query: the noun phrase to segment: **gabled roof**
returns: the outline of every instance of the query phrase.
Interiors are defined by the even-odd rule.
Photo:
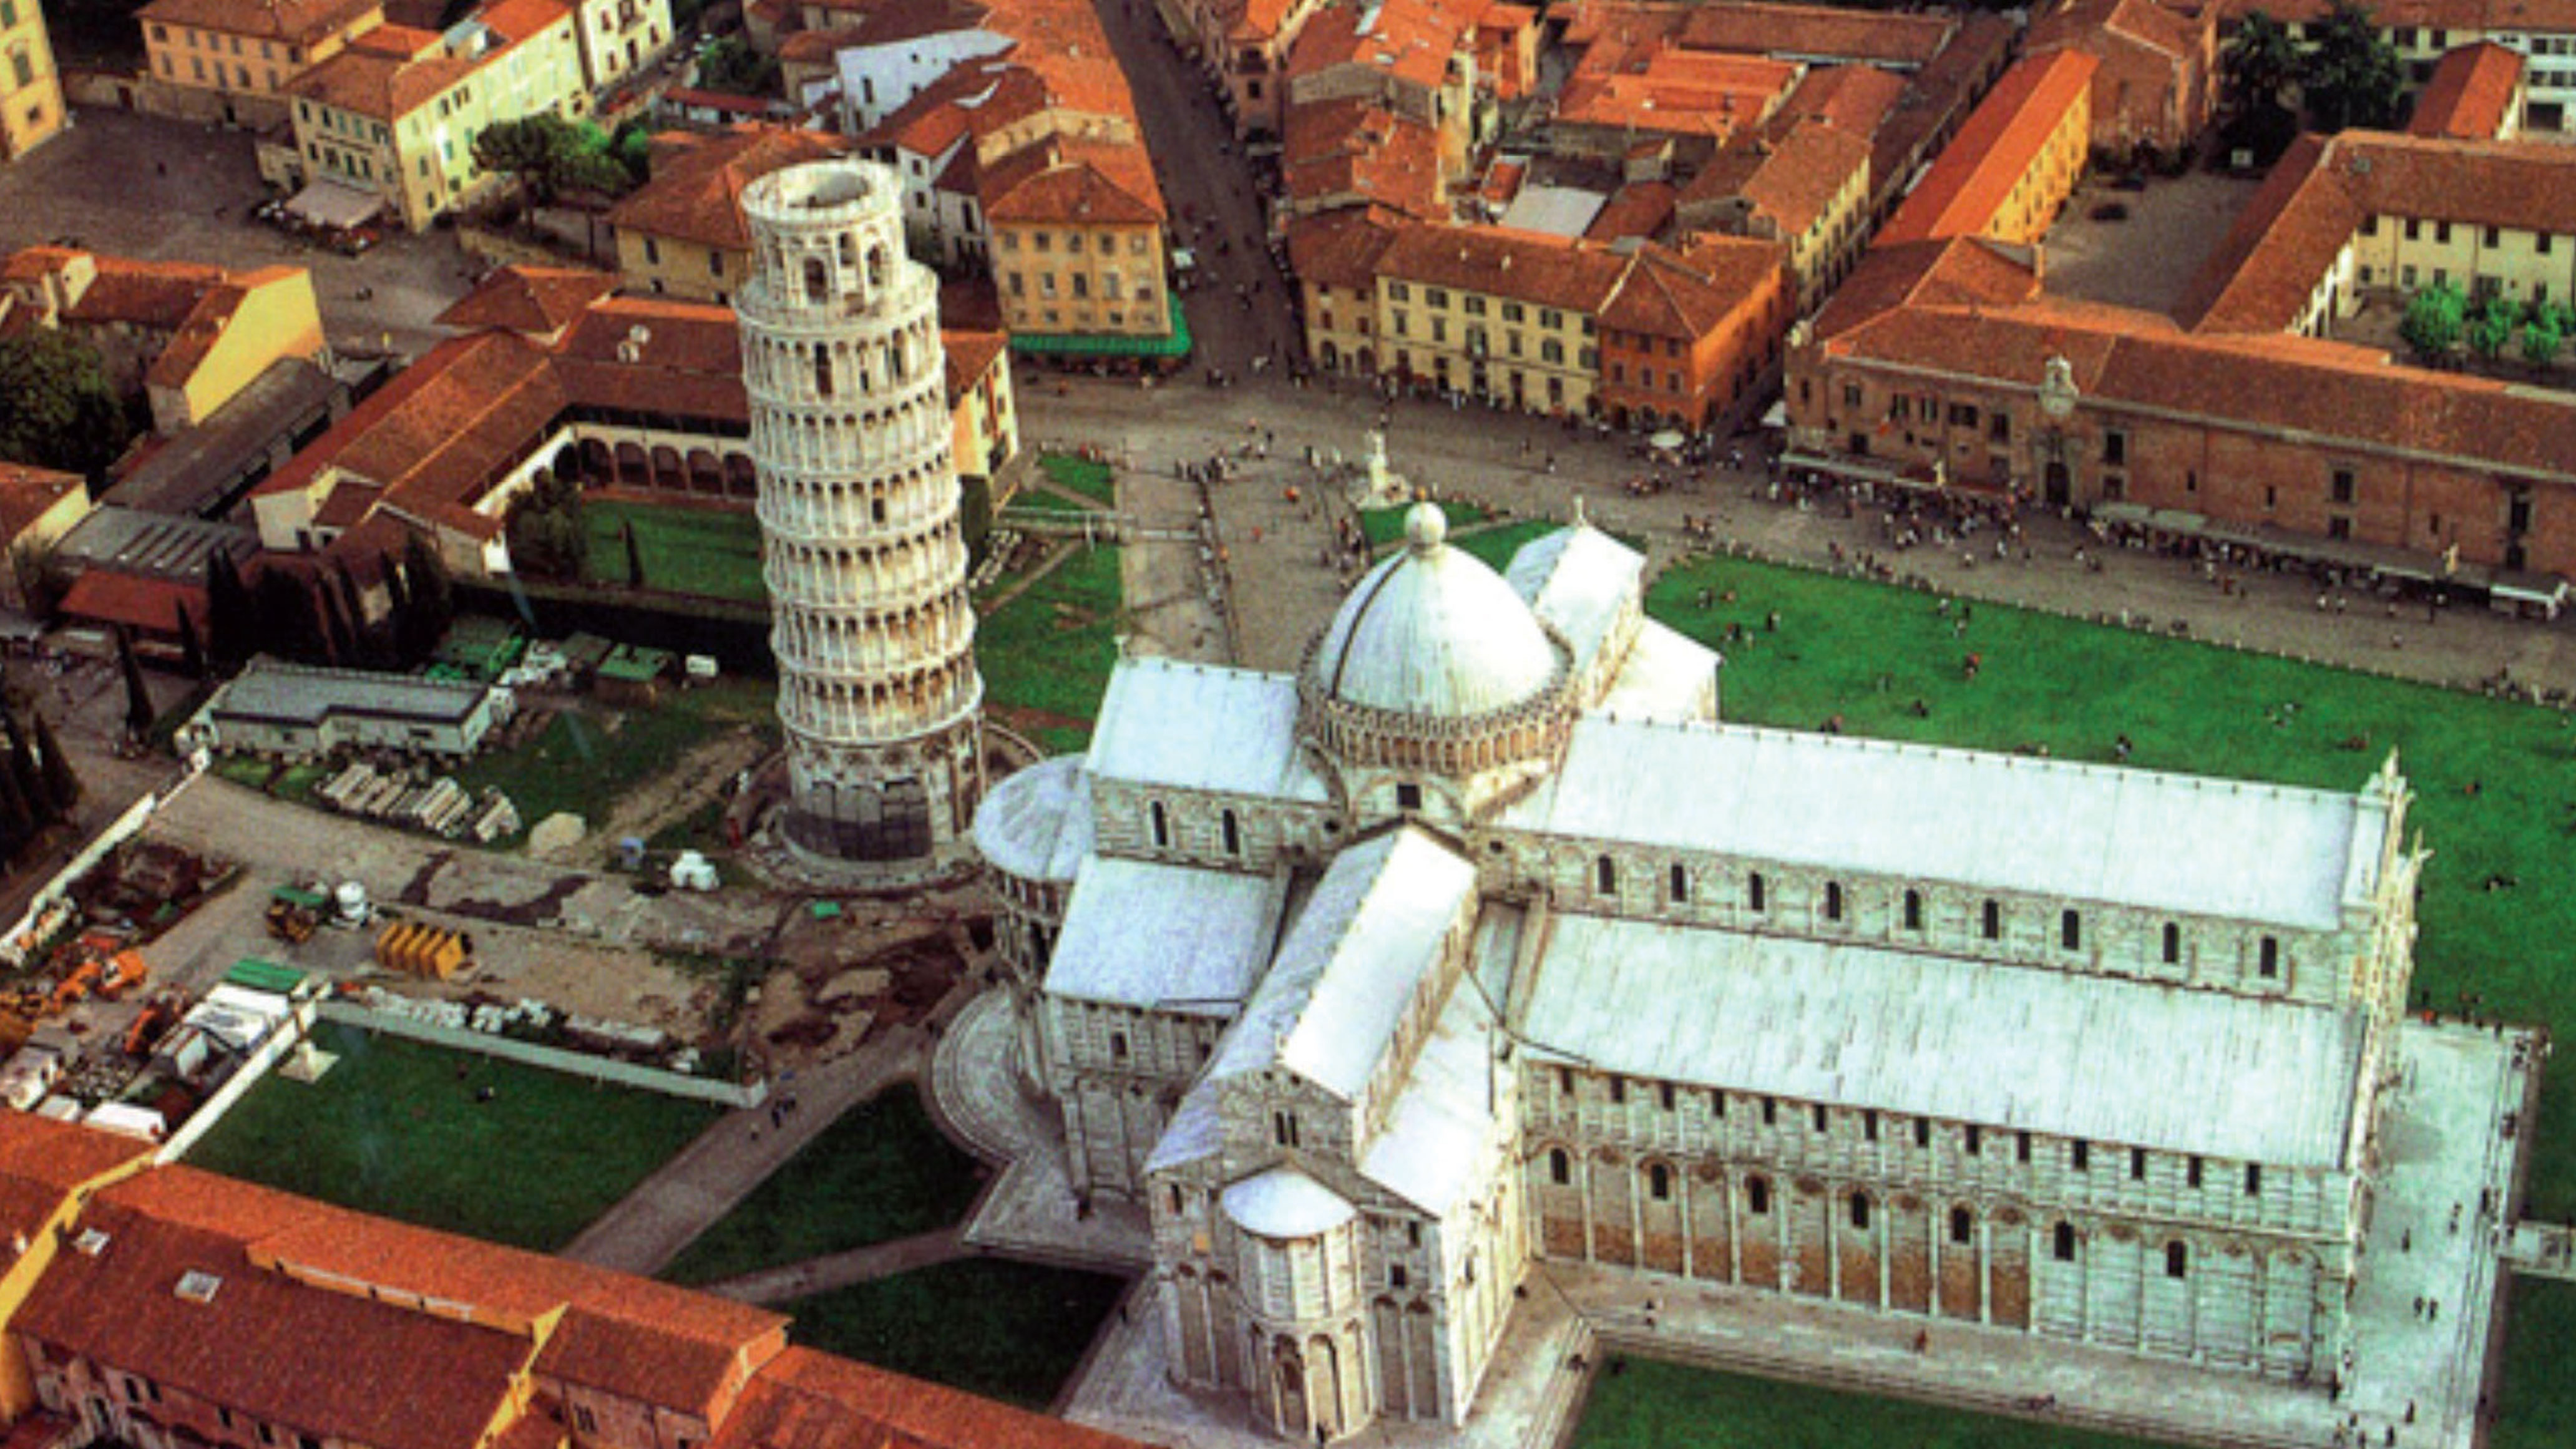
[[[2481,141],[2495,138],[2510,119],[2524,80],[2525,64],[2520,53],[2492,42],[2483,41],[2447,52],[2436,65],[2432,77],[2419,97],[2407,130],[2414,136]]]
[[[1060,138],[1034,144],[982,168],[984,210],[989,221],[997,223],[1051,223],[1069,225],[1159,225],[1166,213],[1142,146]]]
[[[90,253],[96,271],[94,279],[64,313],[66,321],[90,324],[123,324],[153,331],[175,332],[211,291],[225,283],[227,273],[220,267],[197,263],[153,261]],[[59,261],[82,254],[46,248],[39,255]]]
[[[1292,106],[1285,117],[1281,163],[1285,188],[1292,204],[1327,204],[1340,197],[1379,203],[1428,220],[1443,216],[1439,136],[1430,126],[1392,111],[1361,95]]]
[[[1999,81],[1941,153],[1930,172],[1902,204],[1880,235],[1887,241],[1910,241],[1981,232],[2089,85],[2100,61],[2082,51],[2060,51],[2019,61]]]
[[[1394,240],[1404,219],[1384,207],[1364,206],[1291,219],[1286,236],[1292,273],[1303,283],[1367,293],[1374,284],[1380,258]]]
[[[2032,21],[2025,47],[2032,54],[2065,46],[2102,54],[2112,38],[2125,40],[2182,62],[2198,53],[2198,22],[2152,0],[2076,0]]]
[[[1823,339],[1896,307],[1908,304],[1947,306],[2006,306],[2036,299],[2042,281],[2030,258],[2019,249],[1982,237],[1961,237],[1872,247],[1834,291],[1813,322],[1814,335]]]
[[[764,1364],[708,1449],[912,1449],[916,1446],[951,1446],[961,1449],[1139,1449],[1131,1440],[808,1349],[789,1348]]]
[[[456,330],[500,328],[537,337],[549,337],[577,320],[594,301],[615,289],[613,276],[588,269],[511,265],[496,269],[466,295],[437,316],[434,325]]]
[[[139,21],[217,30],[232,34],[283,41],[291,45],[306,45],[382,11],[381,0],[154,0],[136,13]]]
[[[2576,0],[2386,0],[2371,7],[2374,20],[2382,32],[2398,27],[2474,32],[2561,33],[2576,32]],[[2216,0],[2224,25],[2231,27],[2249,11],[2263,10],[2285,23],[2311,23],[2324,17],[2332,8],[2332,0]]]
[[[1604,250],[1581,247],[1562,238],[1498,228],[1425,223],[1405,226],[1379,259],[1379,274],[1390,279],[1476,292],[1592,314],[1609,300],[1624,269],[1624,261]]]
[[[1807,121],[1789,126],[1774,138],[1728,147],[1700,171],[1683,194],[1686,201],[1704,201],[1740,196],[1756,213],[1769,219],[1785,239],[1801,236],[1829,210],[1835,197],[1858,175],[1865,180],[1871,153],[1866,139],[1824,122]]]
[[[70,493],[86,488],[85,480],[78,475],[0,459],[0,548],[5,548]],[[0,1138],[0,1151],[5,1151],[5,1138]]]
[[[1921,67],[1940,51],[1957,28],[1957,21],[1942,13],[1923,14],[1791,4],[1743,3],[1739,0],[1716,0],[1691,6],[1676,38],[1686,48],[1904,68]]]
[[[1694,245],[1687,259],[1650,244],[1637,248],[1599,321],[1604,328],[1689,342],[1707,336],[1782,274],[1784,250],[1775,242],[1734,237],[1710,237]]]
[[[19,1235],[31,1236],[44,1227],[72,1193],[153,1153],[151,1145],[126,1136],[54,1121],[25,1112],[0,1111],[0,1269],[14,1262],[9,1243]]]
[[[738,125],[713,134],[669,133],[655,137],[651,179],[608,210],[605,220],[619,230],[690,242],[725,251],[747,251],[751,240],[739,206],[742,190],[751,182],[787,166],[848,155],[855,147],[848,139],[825,133],[763,125]]]

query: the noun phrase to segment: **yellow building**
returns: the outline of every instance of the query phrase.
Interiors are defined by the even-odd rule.
[[[605,218],[614,233],[620,280],[631,291],[727,304],[749,272],[750,238],[738,202],[746,184],[785,166],[849,154],[855,143],[832,134],[747,124],[716,133],[670,132],[653,137],[650,180],[610,209]]]
[[[1870,189],[1869,142],[1823,120],[1805,119],[1791,125],[1777,135],[1739,144],[1719,153],[1679,194],[1676,216],[1684,233],[1707,231],[1784,242],[1802,316],[1813,312],[1854,264],[1866,238],[1865,213]]]
[[[488,126],[548,111],[579,117],[589,107],[574,12],[563,0],[503,0],[443,34],[383,25],[288,85],[301,182],[326,178],[379,196],[407,228],[417,230],[491,182],[472,159],[472,139]]]
[[[0,162],[15,160],[56,133],[64,122],[64,108],[58,75],[39,0],[0,0]]]
[[[1589,413],[1601,370],[1596,318],[1618,290],[1626,262],[1611,252],[1540,234],[1436,224],[1403,227],[1378,260],[1375,293],[1376,368],[1403,380],[1426,383],[1524,410],[1559,415]]]
[[[669,50],[675,36],[669,0],[576,0],[576,22],[586,85],[595,94],[628,80],[649,67]]]
[[[1007,336],[995,331],[943,328],[941,336],[946,374],[946,387],[952,418],[952,456],[960,479],[980,479],[988,484],[1018,450],[1016,403],[1011,383]]]
[[[2100,61],[2087,53],[2066,49],[2022,60],[2005,73],[1894,213],[1878,239],[1886,245],[1978,235],[2016,245],[2037,241],[2046,233],[2080,177],[2089,150],[2091,130],[2090,88]]]
[[[31,602],[37,593],[45,560],[55,543],[91,512],[92,503],[85,480],[78,475],[0,460],[0,552],[5,552],[5,563],[0,563],[0,607],[34,614]]]
[[[138,14],[147,59],[142,108],[187,119],[264,127],[283,119],[288,111],[284,88],[305,71],[341,52],[351,41],[383,24],[382,0],[152,0]]]
[[[12,1422],[40,1406],[24,1341],[11,1329],[18,1312],[72,1234],[72,1226],[93,1193],[152,1164],[153,1146],[147,1142],[56,1122],[31,1113],[0,1108],[0,1342],[0,1422]]]
[[[2343,166],[2325,177],[2350,197],[2361,216],[2351,238],[2358,285],[2403,293],[2444,282],[2478,297],[2499,294],[2529,303],[2576,299],[2576,149],[2552,142],[2458,141],[2349,131],[2336,139]]]
[[[1051,137],[984,167],[982,194],[993,246],[993,265],[1007,328],[1017,339],[1025,336],[1165,339],[1175,336],[1177,310],[1165,286],[1164,209],[1142,146]]]

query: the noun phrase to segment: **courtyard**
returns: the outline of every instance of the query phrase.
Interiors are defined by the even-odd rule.
[[[2049,295],[2171,314],[2202,267],[2217,250],[2259,182],[2196,169],[2181,176],[2147,175],[2138,190],[2125,189],[2100,173],[2087,176],[2044,239],[2046,287]]]

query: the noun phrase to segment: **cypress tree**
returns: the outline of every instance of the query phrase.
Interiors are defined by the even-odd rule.
[[[183,604],[174,604],[177,629],[182,651],[182,669],[189,677],[202,682],[209,678],[209,669],[206,655],[193,620]]]
[[[363,595],[351,571],[344,561],[334,560],[332,567],[333,582],[337,589],[343,617],[348,627],[353,650],[349,660],[352,664],[372,667],[378,663],[377,651],[373,646],[374,632],[368,624]]]
[[[351,668],[357,664],[355,644],[335,591],[326,587],[317,591],[318,612],[321,624],[324,648],[332,664]]]
[[[645,586],[646,576],[637,535],[630,519],[624,523],[622,531],[627,558],[630,588],[641,589]]]
[[[120,667],[127,694],[126,726],[129,734],[139,737],[148,732],[155,717],[153,704],[128,632],[121,624],[115,632]]]
[[[0,768],[0,862],[13,861],[35,835],[40,825],[18,787],[12,771]]]
[[[0,707],[0,726],[5,726],[8,749],[5,769],[0,769],[0,778],[5,778],[6,789],[15,798],[19,812],[26,820],[26,833],[31,834],[54,815],[45,806],[42,778],[25,731],[13,711]]]
[[[56,818],[67,818],[81,795],[81,786],[67,756],[60,747],[48,721],[41,712],[33,712],[34,745],[39,755],[40,779],[50,814]]]
[[[262,626],[257,601],[228,551],[218,549],[210,552],[207,559],[208,633],[207,647],[215,666],[228,673],[241,667],[260,647]]]

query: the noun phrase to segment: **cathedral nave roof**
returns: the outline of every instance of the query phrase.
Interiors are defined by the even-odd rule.
[[[1083,865],[1072,891],[1044,985],[1053,996],[1192,1015],[1231,1017],[1260,978],[1276,936],[1284,894],[1283,883],[1268,877],[1095,856]]]
[[[1145,785],[1319,802],[1329,798],[1322,783],[1304,764],[1295,746],[1299,703],[1293,677],[1147,658],[1121,660],[1104,695],[1087,763],[1093,777]]]

